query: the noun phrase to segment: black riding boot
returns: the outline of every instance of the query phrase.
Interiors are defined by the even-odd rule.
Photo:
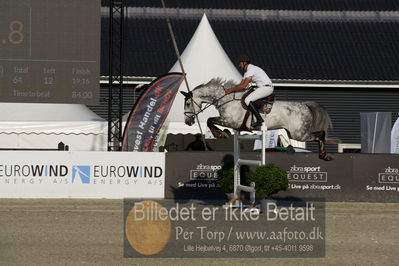
[[[256,122],[252,122],[251,125],[254,128],[261,126],[264,121],[260,114],[259,113],[257,109],[254,105],[253,102],[250,102],[248,106],[248,107],[251,112],[255,117],[256,118]]]

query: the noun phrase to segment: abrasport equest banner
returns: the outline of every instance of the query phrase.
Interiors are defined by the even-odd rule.
[[[159,77],[151,83],[134,106],[132,111],[129,117],[124,131],[123,138],[122,151],[126,151],[149,152],[153,151],[156,137],[168,114],[172,105],[177,92],[184,78],[184,73],[169,73],[160,77]]]

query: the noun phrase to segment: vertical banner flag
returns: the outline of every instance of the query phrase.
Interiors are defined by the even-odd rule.
[[[399,153],[399,117],[394,124],[391,131],[391,153]]]
[[[169,73],[159,77],[151,83],[134,106],[132,111],[130,114],[126,124],[123,136],[122,151],[126,151],[149,152],[153,151],[157,135],[169,112],[177,92],[184,78],[184,73]]]

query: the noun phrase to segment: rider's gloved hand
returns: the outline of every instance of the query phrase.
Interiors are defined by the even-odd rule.
[[[231,89],[233,88],[229,88],[225,90],[225,94],[229,94],[233,92]]]

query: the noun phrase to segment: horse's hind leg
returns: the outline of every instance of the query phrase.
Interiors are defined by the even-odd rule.
[[[214,124],[220,124],[219,117],[212,117],[207,119],[207,125],[211,131],[214,137],[219,138],[227,138],[232,134],[227,130],[225,130],[223,131]]]
[[[319,144],[319,158],[324,160],[329,161],[333,159],[333,157],[325,151],[325,131],[321,131],[317,132],[314,132],[312,133],[315,138],[316,142],[317,140]]]

